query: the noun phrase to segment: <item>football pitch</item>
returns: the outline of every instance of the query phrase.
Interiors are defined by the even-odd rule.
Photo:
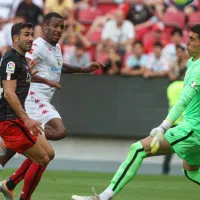
[[[199,185],[193,183],[188,180],[184,177],[176,176],[147,175],[146,175],[139,175],[127,185],[127,187],[114,199],[119,200],[188,200],[190,199],[195,200],[199,200]],[[70,200],[73,194],[88,195],[92,194],[91,188],[95,187],[97,193],[101,192],[108,184],[113,175],[109,173],[91,173],[85,172],[51,171],[46,171],[40,184],[34,194],[32,198],[34,200]],[[1,179],[7,178],[14,170],[4,170],[0,175]],[[15,196],[16,200],[19,198],[20,190],[22,186],[21,183],[16,189]],[[0,200],[4,199],[0,192]]]

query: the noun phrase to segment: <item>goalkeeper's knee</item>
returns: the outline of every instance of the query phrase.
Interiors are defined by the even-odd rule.
[[[142,160],[146,157],[146,153],[143,146],[139,140],[138,142],[134,143],[130,146],[130,148],[128,156],[129,160],[131,157],[133,161],[137,159]]]
[[[199,185],[200,185],[200,170],[194,171],[188,171],[183,169],[183,171],[186,177],[191,181]]]

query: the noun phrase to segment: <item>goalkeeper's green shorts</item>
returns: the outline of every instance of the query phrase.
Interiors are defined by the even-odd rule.
[[[181,123],[177,126],[173,128],[171,128],[165,133],[165,137],[166,139],[170,144],[174,152],[182,159],[188,162],[188,164],[193,165],[200,165],[200,133],[197,133],[192,130],[184,121],[183,123]]]

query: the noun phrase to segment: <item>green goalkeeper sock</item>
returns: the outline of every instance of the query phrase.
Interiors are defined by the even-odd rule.
[[[136,143],[132,144],[130,148],[129,153],[126,159],[121,165],[113,178],[109,187],[114,193],[115,196],[124,186],[130,182],[137,172],[140,167],[142,162],[145,157],[146,159],[146,153],[140,141]]]
[[[200,170],[195,171],[191,171],[183,170],[186,177],[193,182],[199,185],[200,185]]]

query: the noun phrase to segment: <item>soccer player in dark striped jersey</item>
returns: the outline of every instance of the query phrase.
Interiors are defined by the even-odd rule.
[[[25,100],[28,94],[31,80],[31,75],[30,70],[25,58],[25,53],[31,49],[33,38],[33,26],[29,23],[19,23],[12,26],[11,32],[13,43],[13,47],[7,52],[6,52],[1,61],[0,70],[0,135],[8,148],[27,157],[27,158],[24,164],[31,166],[23,173],[24,181],[23,193],[21,193],[20,200],[25,200],[29,199],[39,182],[41,177],[49,162],[54,156],[54,151],[42,134],[43,133],[40,122],[32,119],[28,116],[24,109]],[[14,200],[14,192],[10,189],[13,183],[4,181],[1,184],[1,190],[4,194],[5,200]],[[13,175],[13,179],[21,179],[21,177]]]

